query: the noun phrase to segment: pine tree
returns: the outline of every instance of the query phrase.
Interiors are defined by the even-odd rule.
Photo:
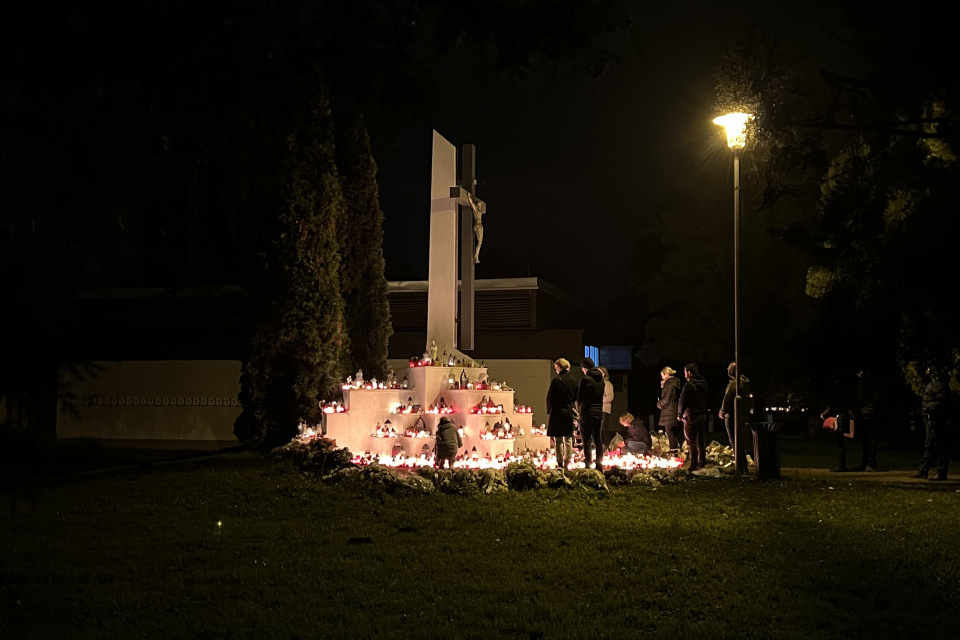
[[[387,283],[384,275],[383,240],[383,214],[379,206],[376,163],[373,157],[368,132],[362,117],[358,113],[338,137],[336,155],[346,207],[346,224],[340,233],[342,262],[340,271],[341,289],[345,304],[345,318],[350,340],[349,370],[353,372],[354,367],[362,369],[367,377],[383,378],[386,374],[389,337],[394,333],[390,322]]]
[[[340,287],[340,262],[338,232],[344,221],[344,200],[334,160],[333,128],[329,102],[325,96],[320,96],[296,118],[292,133],[288,137],[288,178],[284,188],[285,208],[277,220],[276,239],[269,253],[267,268],[269,280],[269,315],[259,326],[250,360],[245,364],[241,381],[241,399],[244,409],[235,424],[235,434],[243,441],[269,446],[285,443],[295,436],[300,419],[314,424],[320,420],[319,399],[332,395],[343,375],[342,362],[346,336]]]

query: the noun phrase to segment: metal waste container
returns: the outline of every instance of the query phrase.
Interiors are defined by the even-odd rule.
[[[776,479],[781,477],[781,469],[779,443],[779,433],[783,423],[779,422],[759,422],[750,424],[753,437],[753,450],[754,460],[757,467],[757,477],[761,478]]]

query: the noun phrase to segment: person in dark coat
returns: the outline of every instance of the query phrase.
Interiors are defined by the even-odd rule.
[[[642,455],[649,454],[652,448],[652,439],[649,431],[641,419],[635,417],[629,412],[621,415],[619,421],[626,431],[626,435],[623,442],[623,446],[627,451],[636,455]]]
[[[853,413],[855,424],[855,439],[860,441],[862,452],[860,465],[851,471],[877,471],[877,451],[875,427],[875,420],[876,404],[879,397],[879,391],[870,373],[865,370],[860,370],[857,374],[859,379]]]
[[[687,381],[682,388],[678,403],[678,419],[682,421],[684,426],[684,436],[688,446],[690,463],[688,471],[696,471],[706,465],[706,449],[705,444],[706,418],[707,380],[700,374],[697,363],[690,363],[685,366],[684,374]]]
[[[661,371],[661,392],[656,407],[661,410],[658,426],[663,429],[667,436],[671,454],[675,456],[679,448],[679,438],[682,434],[682,424],[677,418],[678,413],[677,406],[681,389],[680,380],[675,377],[676,371],[667,365]]]
[[[575,404],[579,417],[586,467],[589,468],[593,462],[594,451],[590,447],[594,445],[596,458],[595,468],[602,471],[602,460],[604,449],[601,438],[601,431],[604,385],[602,372],[596,367],[594,361],[588,357],[581,360],[581,368],[584,374],[579,383],[575,400]]]
[[[731,449],[735,447],[734,418],[734,407],[736,396],[736,362],[732,362],[728,365],[727,372],[729,379],[718,416],[723,420]],[[747,471],[746,454],[746,438],[743,431],[743,426],[746,422],[746,415],[742,415],[739,436],[739,450],[735,452],[737,468],[742,472]],[[749,397],[750,392],[748,388],[749,379],[741,373],[740,382],[741,412],[746,412],[748,404],[743,400]]]
[[[937,463],[937,474],[929,479],[933,481],[946,481],[953,439],[952,408],[952,400],[948,381],[944,381],[944,375],[935,367],[928,367],[926,373],[929,380],[922,393],[921,406],[926,432],[926,437],[920,470],[912,477],[927,477],[930,469]]]
[[[444,468],[444,461],[448,461],[448,468],[453,469],[454,463],[457,453],[462,445],[462,440],[457,427],[450,418],[445,416],[440,419],[436,432],[435,449],[435,463],[438,468]]]
[[[551,380],[547,395],[546,402],[548,416],[547,435],[554,438],[557,463],[558,467],[566,469],[570,466],[573,456],[573,441],[574,423],[573,408],[577,392],[578,382],[570,371],[570,362],[563,357],[554,362],[554,366],[557,376]]]

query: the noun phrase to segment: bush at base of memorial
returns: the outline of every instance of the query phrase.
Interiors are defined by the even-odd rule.
[[[521,491],[534,490],[547,486],[547,480],[543,471],[530,462],[525,460],[515,462],[511,462],[505,467],[504,472],[508,487],[515,491]]]
[[[509,489],[506,478],[503,472],[493,469],[483,469],[478,474],[478,484],[481,490],[487,494],[498,492],[508,491]]]
[[[438,472],[438,486],[440,491],[447,494],[460,495],[464,496],[471,495],[476,495],[482,492],[478,483],[478,474],[471,470],[467,469],[459,469],[447,470],[445,469]]]
[[[602,491],[609,491],[609,487],[602,472],[595,469],[577,469],[572,474],[574,482],[580,486]]]
[[[630,478],[630,484],[637,485],[654,487],[686,481],[688,476],[684,473],[679,473],[675,471],[670,471],[657,469],[649,471],[636,471]]]
[[[337,449],[331,440],[324,438],[317,438],[306,441],[295,439],[287,444],[273,450],[273,454],[276,459],[290,462],[301,472],[314,474],[320,477],[325,477],[345,468],[352,467],[352,453],[347,449]]]

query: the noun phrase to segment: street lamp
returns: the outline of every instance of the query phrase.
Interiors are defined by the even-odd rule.
[[[734,172],[734,295],[734,360],[735,364],[734,377],[735,384],[734,421],[734,457],[736,473],[741,474],[746,470],[741,468],[740,459],[741,404],[739,340],[740,336],[739,295],[739,264],[740,242],[739,206],[740,200],[740,153],[746,145],[746,125],[753,117],[751,113],[727,113],[712,120],[725,129],[728,146],[733,150]]]

